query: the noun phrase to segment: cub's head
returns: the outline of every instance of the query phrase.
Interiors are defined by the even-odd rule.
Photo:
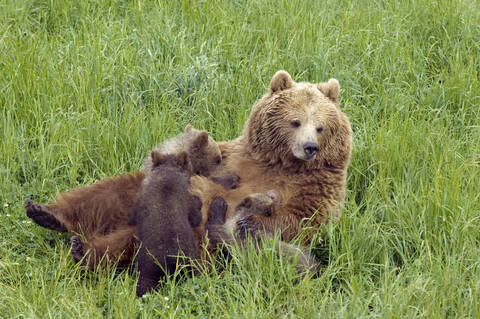
[[[154,149],[151,153],[152,168],[152,172],[159,169],[168,168],[176,168],[190,175],[192,174],[192,167],[188,153],[183,151],[177,154],[164,154]]]
[[[185,127],[185,133],[189,142],[188,150],[192,165],[192,173],[198,175],[209,176],[221,166],[221,153],[217,143],[210,137],[206,131],[197,130],[190,124]]]
[[[317,83],[295,83],[286,71],[278,71],[271,80],[269,92],[260,99],[254,107],[244,130],[244,134],[252,151],[253,156],[271,165],[317,167],[327,161],[329,165],[346,165],[350,156],[351,140],[350,125],[347,118],[339,108],[339,100],[340,85],[336,79],[331,79],[327,82]],[[337,163],[339,160],[346,163]]]
[[[252,214],[257,214],[266,216],[270,216],[274,213],[276,205],[278,201],[278,194],[274,190],[270,190],[263,193],[257,193],[251,194],[243,199],[236,207],[236,212],[240,213],[244,216]]]

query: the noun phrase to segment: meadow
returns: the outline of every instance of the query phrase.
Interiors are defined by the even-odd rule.
[[[239,318],[480,318],[480,4],[473,0],[366,1],[325,0],[179,1],[116,0],[94,1],[38,0],[0,1],[0,318],[155,318],[160,317]],[[224,271],[214,271],[179,282],[167,281],[156,293],[141,299],[135,298],[136,272],[116,272],[114,268],[89,273],[76,265],[70,255],[68,236],[41,228],[26,218],[22,204],[29,199],[48,203],[58,192],[93,183],[102,178],[140,169],[145,153],[158,143],[180,132],[187,123],[208,131],[218,142],[239,136],[252,106],[266,91],[272,75],[279,69],[287,70],[296,81],[321,82],[333,77],[340,80],[342,108],[352,123],[354,145],[349,172],[346,201],[341,219],[319,230],[311,248],[323,266],[323,273],[318,279],[300,279],[291,265],[267,248],[259,253],[238,251]]]

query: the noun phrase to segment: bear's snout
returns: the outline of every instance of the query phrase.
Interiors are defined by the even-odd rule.
[[[317,143],[311,142],[306,142],[303,147],[306,157],[309,159],[315,156],[319,150],[319,146]]]

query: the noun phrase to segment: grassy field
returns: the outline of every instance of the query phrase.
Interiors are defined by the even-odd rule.
[[[0,318],[148,318],[152,317],[251,318],[357,318],[364,317],[391,318],[480,318],[480,6],[475,0],[441,1],[301,1],[130,1],[0,0]],[[24,214],[23,204],[28,198],[47,203],[56,193],[92,183],[101,178],[139,169],[144,155],[153,145],[180,132],[187,123],[209,131],[217,141],[238,137],[252,105],[266,91],[272,74],[279,69],[288,70],[296,81],[323,81],[335,76],[341,83],[343,109],[351,119],[355,146],[349,171],[347,199],[341,221],[320,230],[312,248],[324,266],[321,278],[299,280],[292,266],[266,249],[258,254],[239,252],[224,272],[213,272],[178,283],[168,282],[155,294],[143,299],[135,299],[136,273],[116,273],[113,269],[90,273],[76,266],[69,254],[68,236],[34,226]]]

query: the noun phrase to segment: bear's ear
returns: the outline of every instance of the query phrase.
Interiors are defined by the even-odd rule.
[[[166,161],[167,156],[155,150],[154,149],[151,153],[151,157],[153,166],[154,167],[164,164]]]
[[[187,124],[184,130],[185,133],[187,133],[191,132],[194,127],[190,124]]]
[[[193,142],[193,146],[197,149],[201,149],[205,148],[208,144],[208,133],[205,131],[201,131],[198,135]]]
[[[183,152],[178,153],[175,158],[175,162],[178,166],[187,171],[190,172],[192,171],[191,164],[189,156],[187,152],[183,151]]]
[[[292,79],[290,75],[285,71],[281,70],[276,72],[272,79],[270,83],[270,92],[273,93],[284,90],[288,89],[294,86],[295,82]]]
[[[340,92],[340,86],[338,80],[332,78],[327,81],[329,82],[322,82],[317,84],[317,88],[328,98],[337,104],[339,96]]]

